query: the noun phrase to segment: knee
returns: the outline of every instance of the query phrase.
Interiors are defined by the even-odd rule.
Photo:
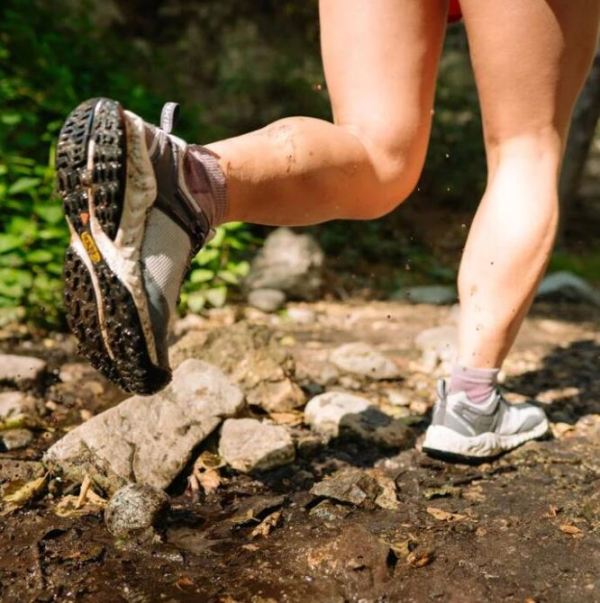
[[[382,127],[373,125],[351,128],[365,148],[370,158],[377,184],[370,199],[366,199],[358,219],[377,219],[392,211],[408,198],[417,185],[422,171],[427,145],[427,134],[420,132],[415,128],[408,128],[385,123]]]
[[[488,162],[489,176],[494,177],[498,170],[505,167],[523,170],[529,173],[530,177],[537,173],[544,174],[546,178],[551,175],[556,176],[560,168],[564,142],[564,136],[552,125],[541,125],[536,127],[526,128],[516,131],[488,130],[485,135],[485,143]]]

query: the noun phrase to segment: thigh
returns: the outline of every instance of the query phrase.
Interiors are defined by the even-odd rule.
[[[558,143],[563,145],[575,100],[591,64],[597,40],[600,11],[600,0],[461,0],[468,40],[480,98],[485,135],[488,144],[522,136],[526,134],[549,132],[558,138]]]
[[[400,153],[409,145],[411,151],[424,154],[430,126],[437,68],[444,37],[447,6],[447,0],[320,0],[321,42],[324,68],[336,124],[353,129],[363,138],[372,139],[375,148],[397,146]]]

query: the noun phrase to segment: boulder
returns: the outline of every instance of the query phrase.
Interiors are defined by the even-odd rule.
[[[383,412],[364,398],[344,392],[328,392],[314,397],[310,400],[305,409],[305,422],[316,432],[329,438],[342,437],[357,437],[372,442],[384,447],[395,448],[410,448],[414,443],[414,434],[402,421],[393,418]]]
[[[294,445],[290,434],[285,427],[263,422],[249,418],[241,419],[228,419],[223,424],[219,446],[219,454],[225,462],[235,469],[245,473],[253,471],[264,471],[293,462],[295,455]]]
[[[400,377],[400,371],[397,365],[377,350],[368,344],[361,342],[355,342],[342,345],[334,350],[330,356],[330,361],[340,370],[347,373],[376,380],[391,379],[396,379]]]
[[[47,365],[44,360],[34,357],[6,354],[0,354],[0,382],[13,384],[19,387],[29,387],[36,384],[46,372]]]
[[[263,289],[274,289],[284,292],[290,299],[313,300],[318,297],[322,284],[322,271],[324,259],[323,252],[314,238],[307,234],[297,234],[288,228],[278,228],[266,238],[263,246],[252,263],[249,273],[245,280],[245,287],[250,290]]]
[[[233,325],[212,330],[208,335],[197,332],[190,332],[171,348],[171,358],[174,365],[186,358],[198,358],[217,366],[236,382],[242,388],[249,404],[261,407],[269,412],[285,412],[303,406],[305,402],[305,395],[295,381],[295,362],[289,351],[279,344],[273,332],[266,326],[241,321]]]
[[[62,472],[71,480],[80,481],[87,472],[105,490],[112,492],[128,482],[137,482],[163,489],[167,487],[188,462],[194,448],[216,429],[224,418],[237,414],[244,405],[243,392],[217,368],[200,360],[189,359],[181,364],[174,372],[172,381],[167,388],[151,396],[134,396],[98,415],[68,433],[47,451],[44,461],[56,472]]]

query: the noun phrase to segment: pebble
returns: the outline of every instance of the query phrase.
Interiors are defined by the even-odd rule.
[[[28,387],[34,385],[39,381],[46,371],[47,365],[45,361],[35,357],[6,354],[0,354],[0,382],[7,382],[22,387]]]
[[[26,447],[31,443],[34,437],[33,433],[27,429],[11,429],[0,432],[0,438],[6,450],[8,451]]]
[[[169,507],[169,498],[163,491],[144,484],[128,484],[116,492],[109,501],[104,512],[105,523],[109,532],[114,536],[121,539],[129,539],[133,538],[143,541],[149,541],[157,539]]]
[[[223,423],[219,445],[219,454],[224,461],[238,471],[246,473],[253,471],[264,471],[290,463],[295,459],[295,449],[291,435],[285,427],[263,422],[249,418],[229,419]]]
[[[0,393],[0,421],[6,421],[16,417],[25,416],[31,416],[36,414],[36,404],[35,399],[28,395],[19,391],[8,391]]]
[[[285,292],[275,289],[260,288],[262,289],[255,289],[249,292],[247,299],[249,305],[266,313],[276,312],[284,306],[286,299]]]
[[[333,350],[330,356],[330,360],[338,369],[348,373],[377,380],[388,379],[395,379],[401,376],[400,371],[396,364],[369,344],[362,342],[356,342],[343,345]]]

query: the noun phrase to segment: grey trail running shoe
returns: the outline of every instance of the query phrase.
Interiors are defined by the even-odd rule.
[[[529,440],[542,437],[548,432],[549,424],[543,410],[531,404],[509,404],[497,389],[485,403],[476,405],[469,402],[464,391],[448,395],[445,381],[441,379],[438,383],[438,399],[434,408],[432,422],[426,433],[423,450],[432,456],[460,460],[483,460],[491,458],[520,445]]]
[[[169,134],[177,105],[167,102],[161,117],[161,129],[150,125],[134,114],[124,111],[118,102],[103,97],[82,102],[66,119],[59,136],[56,157],[58,184],[71,237],[64,264],[65,300],[69,325],[79,341],[81,351],[96,368],[127,391],[148,395],[164,387],[171,377],[167,351],[168,322],[174,315],[180,286],[192,258],[206,240],[211,228],[185,184],[182,166],[186,143]]]

